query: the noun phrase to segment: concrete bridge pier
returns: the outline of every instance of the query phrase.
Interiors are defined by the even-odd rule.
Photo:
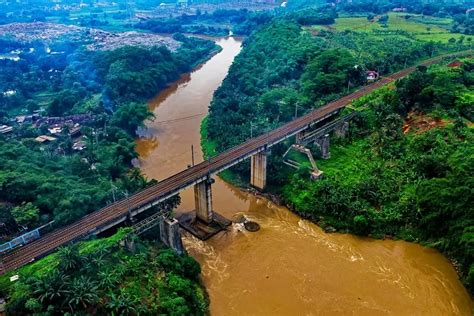
[[[300,131],[302,132],[298,132],[295,136],[295,144],[301,144],[302,140],[306,134],[306,132],[304,131]]]
[[[267,158],[268,152],[264,151],[251,156],[251,170],[250,185],[260,190],[264,190],[266,186],[267,166]]]
[[[321,137],[316,140],[316,144],[319,146],[321,153],[321,158],[324,159],[329,159],[330,157],[330,148],[329,150],[330,142],[330,138],[329,134],[325,134],[325,135]]]
[[[127,238],[126,240],[125,238],[124,245],[130,252],[134,253],[136,250],[136,246],[134,241],[130,239]]]
[[[209,224],[213,221],[214,217],[212,206],[212,195],[211,186],[214,182],[213,178],[208,178],[208,179],[195,185],[194,188],[194,192],[196,212],[196,218],[202,221],[207,224]]]
[[[186,230],[201,240],[206,240],[224,229],[232,223],[232,222],[216,212],[212,208],[212,195],[211,186],[215,181],[209,176],[205,180],[194,185],[195,210],[191,212],[183,214],[179,217],[179,224]]]
[[[163,243],[172,249],[180,255],[184,253],[184,248],[182,243],[181,234],[179,228],[179,222],[175,219],[161,218],[159,223],[160,239]]]
[[[338,125],[334,131],[335,136],[341,138],[345,138],[347,134],[349,127],[349,122],[345,121]]]

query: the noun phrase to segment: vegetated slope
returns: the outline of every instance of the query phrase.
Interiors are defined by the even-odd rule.
[[[410,240],[426,241],[457,260],[468,288],[472,283],[472,248],[472,202],[469,198],[472,184],[468,175],[472,171],[463,158],[472,155],[472,137],[469,127],[461,127],[463,120],[472,120],[472,64],[467,62],[460,70],[418,71],[411,78],[398,83],[396,92],[388,90],[386,98],[382,98],[380,107],[363,112],[358,120],[372,115],[371,125],[364,121],[360,126],[370,126],[369,130],[359,131],[361,139],[351,138],[352,143],[334,152],[331,160],[321,164],[322,171],[328,165],[327,177],[319,182],[310,182],[307,169],[303,169],[296,173],[281,163],[281,154],[288,148],[283,145],[272,148],[268,175],[271,188],[282,196],[299,213],[323,224],[360,234],[377,236],[392,235]],[[467,44],[460,42],[447,44],[420,41],[408,35],[401,34],[390,38],[348,31],[342,32],[324,32],[313,38],[296,23],[278,19],[250,36],[222,85],[215,93],[205,131],[214,149],[224,150],[249,138],[251,134],[258,135],[345,93],[365,82],[365,70],[378,70],[382,75],[408,66],[419,60],[448,50],[465,48]],[[448,115],[447,120],[455,122],[456,128],[433,129],[424,133],[404,136],[401,127],[405,115],[415,107],[420,107],[427,112],[439,107],[438,115]],[[244,164],[234,169],[237,175],[246,175],[249,167]],[[419,95],[419,100],[413,101],[409,98]],[[414,84],[424,85],[414,90]],[[330,163],[339,157],[340,163]]]
[[[221,151],[241,143],[249,137],[251,132],[255,136],[291,120],[296,114],[300,115],[337,97],[365,82],[365,69],[378,70],[382,75],[407,66],[418,60],[448,49],[447,45],[423,42],[403,37],[386,39],[378,37],[373,37],[353,32],[327,33],[314,37],[308,32],[303,31],[297,23],[285,19],[274,21],[252,35],[245,41],[242,53],[237,57],[221,87],[216,92],[210,108],[210,114],[207,123],[207,131],[209,138],[215,142]]]
[[[208,128],[210,138],[218,140],[221,151],[241,143],[250,135],[250,122],[254,124],[254,135],[265,129],[275,128],[280,122],[290,121],[293,111],[293,105],[288,102],[282,102],[278,108],[274,106],[275,99],[291,98],[291,93],[309,58],[317,52],[322,44],[322,40],[315,40],[308,34],[301,34],[299,26],[293,23],[277,22],[269,25],[261,32],[256,33],[244,42],[244,50],[235,60],[231,67],[228,75],[216,92],[210,108],[211,112],[209,117]],[[270,87],[274,87],[279,97],[267,96],[269,102],[258,102],[263,93]]]
[[[119,240],[125,239],[128,232],[120,231],[115,235],[109,238],[84,242],[78,245],[62,248],[56,253],[19,270],[20,279],[12,284],[6,276],[0,277],[0,291],[4,295],[8,292],[7,313],[14,315],[62,314],[69,313],[83,315],[105,314],[130,315],[205,315],[208,304],[205,293],[199,284],[198,277],[200,270],[199,264],[189,256],[179,256],[171,250],[162,249],[154,242],[135,239],[132,252],[118,244]]]
[[[325,173],[325,178],[316,182],[310,181],[304,173],[294,174],[283,188],[283,198],[297,212],[320,223],[324,227],[330,226],[339,230],[348,231],[363,235],[382,236],[392,236],[406,240],[422,242],[438,249],[455,259],[464,282],[472,292],[474,283],[473,248],[474,211],[472,191],[474,187],[473,177],[474,138],[471,121],[474,117],[472,72],[474,65],[470,60],[459,69],[449,69],[445,67],[434,67],[428,70],[422,68],[406,79],[397,82],[395,89],[385,89],[360,101],[360,105],[368,106],[351,124],[351,137],[333,144],[330,161],[318,161],[319,166]],[[423,114],[431,120],[429,127],[422,129],[415,125],[404,135],[403,128],[408,112],[413,116]]]

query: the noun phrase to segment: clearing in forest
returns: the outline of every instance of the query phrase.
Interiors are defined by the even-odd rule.
[[[449,18],[442,18],[404,13],[396,13],[392,12],[387,14],[389,19],[385,22],[378,21],[382,16],[375,16],[372,20],[368,20],[367,16],[350,16],[337,18],[336,23],[326,28],[329,30],[334,29],[338,31],[351,30],[350,31],[379,33],[385,36],[391,34],[396,35],[397,31],[407,32],[413,35],[416,39],[429,41],[431,40],[436,41],[447,42],[450,38],[458,39],[463,35],[466,39],[474,37],[471,35],[465,35],[458,33],[451,33],[450,29],[454,21]],[[315,30],[320,30],[322,26],[314,26]]]

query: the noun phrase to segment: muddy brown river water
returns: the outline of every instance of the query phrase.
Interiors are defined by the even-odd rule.
[[[346,234],[328,234],[312,223],[302,219],[285,208],[276,205],[266,199],[242,191],[217,178],[213,188],[213,204],[216,211],[230,219],[243,215],[259,223],[262,227],[257,233],[246,232],[240,224],[234,224],[226,231],[203,243],[187,233],[183,239],[188,252],[201,263],[203,281],[210,295],[212,315],[471,315],[473,306],[471,299],[459,280],[453,267],[447,259],[437,251],[408,242],[362,238]],[[191,145],[194,145],[196,163],[203,160],[200,148],[200,123],[208,109],[213,93],[225,77],[229,67],[241,48],[241,41],[233,38],[216,39],[223,50],[191,73],[186,75],[150,101],[149,106],[156,116],[156,121],[146,123],[147,128],[140,131],[137,147],[140,158],[138,164],[148,178],[163,179],[185,168],[191,161]],[[181,193],[182,201],[177,212],[191,211],[194,206],[192,189]]]

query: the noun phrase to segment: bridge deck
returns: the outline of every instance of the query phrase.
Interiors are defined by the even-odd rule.
[[[2,274],[8,271],[22,266],[53,251],[58,247],[72,241],[80,239],[90,234],[102,231],[126,219],[131,210],[133,215],[178,193],[182,190],[205,179],[208,175],[217,173],[260,151],[265,149],[307,128],[312,124],[330,116],[344,107],[353,100],[365,95],[391,82],[407,75],[415,70],[417,66],[413,66],[366,86],[355,92],[330,103],[265,134],[252,139],[217,156],[178,173],[152,186],[125,199],[105,207],[84,217],[72,224],[56,230],[33,242],[4,255],[1,260],[3,264]],[[461,54],[465,55],[471,51],[454,54],[440,56],[421,63],[420,65],[429,65],[434,64],[447,57],[454,57]]]

